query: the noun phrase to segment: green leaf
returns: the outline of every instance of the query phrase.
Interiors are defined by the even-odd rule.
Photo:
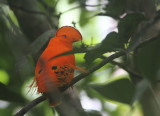
[[[122,43],[122,41],[119,37],[118,33],[114,32],[111,32],[111,33],[107,35],[107,36],[101,43],[101,49],[104,49],[106,51],[104,52],[109,52],[116,51],[118,49],[123,48],[124,43]]]
[[[143,19],[144,21],[144,15],[136,13],[131,13],[133,14],[128,14],[123,18],[119,21],[118,26],[118,33],[114,32],[112,32],[108,35],[107,36],[101,43],[102,43],[101,48],[108,52],[115,51],[115,49],[120,49],[124,48],[124,45],[127,44],[130,38],[134,33],[136,31],[139,24]]]
[[[79,19],[80,20],[79,25],[82,27],[86,25],[89,21],[90,17],[91,17],[96,14],[93,14],[93,12],[91,12],[85,9],[83,5],[82,4],[81,9],[82,7]]]
[[[104,9],[111,17],[111,15],[117,17],[118,17],[124,13],[125,12],[127,0],[109,0],[109,3],[107,4],[105,9]]]
[[[14,114],[12,113],[13,111],[14,106],[11,107],[3,108],[0,109],[0,112],[1,116],[12,116]],[[2,102],[2,104],[3,104],[3,103]],[[15,107],[16,107],[16,106],[15,105]]]
[[[87,63],[91,63],[92,62],[97,58],[101,57],[104,53],[116,51],[121,50],[119,49],[123,48],[123,44],[122,44],[120,39],[119,38],[117,33],[115,32],[111,32],[111,33],[107,35],[107,36],[101,43],[96,46],[92,47],[87,53],[85,56],[85,59]]]
[[[19,102],[20,103],[24,102],[24,100],[22,96],[16,93],[15,93],[9,89],[6,87],[8,86],[6,86],[0,82],[0,91],[1,95],[0,93],[0,99],[3,100],[14,102]],[[12,96],[12,97],[11,98],[11,96]]]
[[[93,47],[92,46],[88,52],[87,50],[87,52],[84,57],[84,58],[86,61],[86,63],[90,64],[91,63],[97,58],[101,56],[102,56],[103,52],[104,53],[103,49],[101,49],[101,45],[100,44],[98,45]]]
[[[144,20],[144,15],[137,13],[131,13],[133,14],[128,14],[123,18],[121,19],[118,25],[119,38],[120,38],[123,44],[128,42],[129,38],[133,35],[137,28],[140,22]]]
[[[100,85],[92,86],[92,88],[98,92],[100,94],[107,99],[120,102],[122,103],[131,104],[132,98],[134,94],[134,86],[128,78],[122,78],[117,80],[116,80],[108,83],[104,85]]]
[[[72,4],[78,1],[76,0],[68,0],[69,5],[70,4]]]
[[[49,7],[53,7],[54,8],[55,7],[55,3],[58,1],[55,0],[44,0],[44,1]]]
[[[91,48],[87,53],[85,56],[85,59],[87,63],[90,63],[94,61],[95,59],[100,57],[105,53],[109,52],[113,52],[117,51],[122,50],[125,48],[125,44],[127,44],[129,40],[136,30],[139,24],[144,18],[144,16],[140,14],[134,13],[130,14],[127,14],[124,18],[123,17],[120,21],[118,25],[118,33],[114,32],[112,32],[109,34],[107,36],[101,43],[96,46]]]
[[[86,111],[79,114],[82,116],[102,116],[100,112],[95,110],[90,110],[88,111]]]
[[[144,47],[140,48],[134,58],[135,58],[135,63],[137,68],[142,75],[151,81],[154,81],[159,79],[160,75],[159,70],[160,72],[160,53],[159,55],[160,47],[160,39],[159,39],[160,37],[157,37],[157,39],[155,39],[155,41],[148,43],[142,46]]]

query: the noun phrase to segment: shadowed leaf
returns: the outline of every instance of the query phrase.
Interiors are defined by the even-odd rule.
[[[119,79],[108,83],[104,85],[96,85],[91,87],[98,92],[100,94],[107,99],[120,102],[128,104],[131,104],[132,99],[134,92],[134,87],[130,80],[126,78],[121,78],[123,79]]]
[[[105,9],[103,10],[106,10],[109,15],[110,13],[110,16],[113,15],[111,16],[118,17],[124,13],[125,13],[126,5],[126,1],[128,0],[109,0],[109,3],[107,4]]]
[[[23,97],[19,94],[15,93],[7,88],[7,86],[3,85],[5,84],[0,83],[0,90],[1,96],[0,94],[0,99],[3,100],[14,102],[23,103],[24,101]],[[11,96],[12,96],[12,97],[11,98]]]
[[[139,50],[135,56],[137,69],[141,72],[142,75],[143,73],[144,77],[145,77],[152,81],[158,80],[160,76],[159,72],[160,70],[160,61],[159,63],[160,55],[159,53],[160,49],[160,40],[158,37],[158,39],[152,42],[148,43],[145,45],[144,46],[144,47],[139,49]]]

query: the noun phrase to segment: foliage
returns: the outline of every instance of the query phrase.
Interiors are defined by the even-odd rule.
[[[120,78],[122,79],[115,80],[103,85],[93,85],[91,86],[94,90],[98,91],[101,95],[108,99],[117,101],[123,103],[127,104],[131,104],[131,102],[133,98],[132,98],[134,94],[134,86],[130,81],[128,78]]]
[[[67,5],[76,7],[71,7],[65,12],[60,12],[60,6],[68,7],[56,0],[25,0],[21,2],[18,0],[4,0],[0,2],[0,70],[7,72],[9,79],[9,83],[3,83],[0,72],[0,100],[4,101],[8,104],[2,108],[0,105],[0,115],[4,115],[8,116],[16,113],[18,108],[25,108],[24,106],[29,103],[33,103],[31,100],[32,96],[28,99],[26,96],[26,84],[30,79],[34,77],[34,70],[36,62],[38,58],[45,48],[50,38],[54,37],[54,34],[60,24],[59,23],[63,15],[78,9],[78,21],[69,22],[71,25],[86,31],[86,33],[93,29],[92,27],[96,22],[90,20],[94,17],[109,17],[113,20],[117,21],[117,31],[113,31],[108,34],[105,34],[105,38],[101,42],[88,46],[86,41],[80,45],[76,46],[74,50],[60,55],[64,55],[74,53],[84,53],[78,56],[82,57],[77,59],[77,65],[85,67],[89,72],[80,74],[76,72],[76,76],[72,81],[70,86],[76,86],[78,93],[85,92],[90,99],[98,99],[102,107],[99,111],[91,110],[90,111],[84,110],[80,103],[81,99],[77,92],[69,92],[66,90],[69,86],[62,87],[64,103],[56,108],[50,108],[48,104],[43,100],[47,99],[40,97],[35,100],[36,104],[26,107],[31,111],[26,112],[28,116],[40,115],[56,115],[57,113],[62,116],[74,116],[78,115],[91,116],[89,115],[98,116],[102,115],[101,111],[111,116],[124,115],[128,113],[132,116],[132,112],[127,111],[120,113],[119,109],[127,106],[130,111],[138,101],[142,109],[137,104],[136,106],[139,110],[142,110],[143,114],[139,113],[138,115],[151,116],[149,115],[160,116],[159,92],[160,66],[160,53],[159,55],[160,47],[160,38],[159,34],[160,30],[160,14],[158,10],[160,2],[152,0],[134,0],[136,1],[128,0],[97,0],[97,5],[90,5],[88,0],[68,0]],[[113,110],[106,106],[106,101],[117,105],[117,108]],[[122,68],[128,74],[122,75],[116,73]],[[95,8],[98,10],[90,10],[86,7]],[[43,101],[43,103],[37,106],[37,104]],[[97,34],[99,30],[104,30],[103,29],[97,29]],[[31,107],[35,107],[31,110],[30,110]],[[92,25],[89,28],[88,25]]]

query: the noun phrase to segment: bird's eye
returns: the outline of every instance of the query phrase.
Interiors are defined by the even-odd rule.
[[[63,35],[64,38],[67,38],[67,35]]]

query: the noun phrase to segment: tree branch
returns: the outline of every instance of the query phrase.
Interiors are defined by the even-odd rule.
[[[99,69],[114,59],[115,59],[126,54],[124,51],[119,51],[121,52],[118,52],[108,57],[95,66],[89,69],[88,72],[89,73],[83,73],[79,75],[71,81],[70,85],[72,86],[76,83],[90,74]]]
[[[32,108],[36,105],[40,103],[45,100],[46,100],[46,97],[42,96],[39,97],[30,102],[26,105],[19,111],[15,114],[12,116],[22,116]]]
[[[141,75],[132,69],[126,66],[125,65],[115,61],[111,61],[110,63],[114,65],[116,65],[121,68],[128,72],[130,74],[135,75],[135,77],[137,77],[138,79],[142,79],[145,78],[141,76],[143,75]]]
[[[126,54],[125,52],[118,52],[108,57],[95,66],[89,69],[87,73],[82,73],[74,78],[71,82],[70,84],[66,85],[62,86],[64,87],[59,88],[61,92],[63,92],[67,89],[72,86],[79,81],[95,71],[107,64],[109,62],[113,60],[114,59]],[[26,105],[19,111],[15,114],[13,115],[16,116],[22,116],[26,113],[32,108],[41,102],[47,99],[46,98],[45,96],[41,96],[37,98]]]

